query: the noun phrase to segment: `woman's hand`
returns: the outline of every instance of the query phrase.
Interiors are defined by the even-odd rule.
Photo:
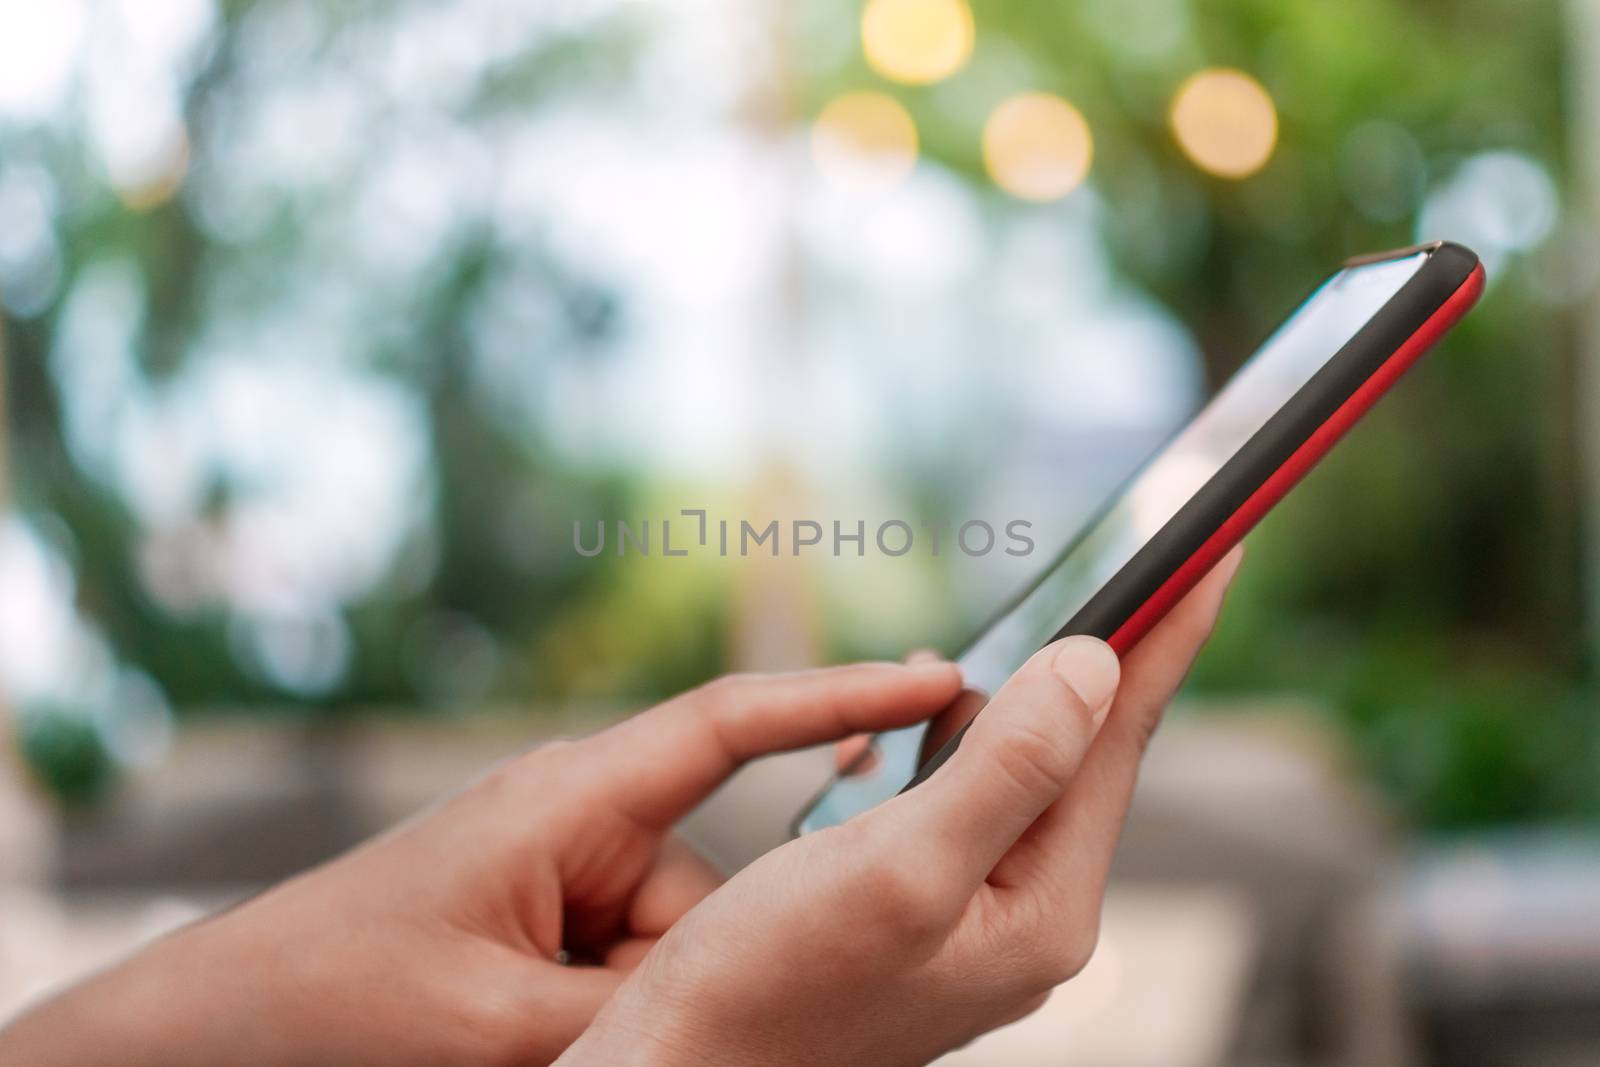
[[[548,1063],[572,1042],[571,1063],[917,1063],[1027,1011],[1053,983],[1080,968],[1093,946],[1101,892],[1144,743],[1208,631],[1234,560],[1227,561],[1128,657],[1119,696],[1106,713],[1118,666],[1105,647],[1081,638],[1043,652],[998,693],[955,757],[924,785],[843,826],[780,847],[719,890],[717,875],[670,832],[673,825],[745,761],[764,754],[907,725],[945,709],[960,691],[959,673],[949,663],[870,664],[789,675],[724,678],[583,740],[552,743],[516,759],[429,813],[228,913],[188,928],[26,1015],[0,1034],[0,1061],[42,1065],[451,1065]]]
[[[656,940],[721,882],[711,867],[671,833],[673,825],[744,762],[760,755],[919,722],[950,703],[961,685],[955,666],[868,664],[785,675],[725,677],[585,739],[547,744],[502,766],[455,798],[342,858],[218,917],[192,926],[24,1017],[0,1036],[0,1062],[36,1065],[269,1065],[422,1067],[549,1063],[567,1047]]]
[[[1238,563],[1236,553],[1217,568],[1128,658],[1119,688],[1119,662],[1106,645],[1089,638],[1068,638],[1040,652],[997,692],[948,763],[921,785],[846,823],[783,846],[757,861],[674,925],[561,1062],[570,1065],[772,1065],[913,1067],[1035,1009],[1054,986],[1078,973],[1093,953],[1106,880],[1144,747],[1214,620],[1225,587]]]

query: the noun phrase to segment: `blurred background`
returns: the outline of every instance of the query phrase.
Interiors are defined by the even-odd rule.
[[[1595,210],[1600,188],[1600,4],[1592,0],[1347,0],[1335,5],[1233,0],[675,0],[346,0],[0,0],[0,947],[0,1014],[135,943],[328,855],[542,736],[591,728],[719,672],[956,648],[1345,256],[1441,237],[1478,250],[1491,277],[1482,305],[1257,532],[1220,630],[1151,756],[1093,965],[1035,1018],[951,1058],[960,1064],[1582,1064],[1600,1048],[1600,357]],[[685,507],[735,521],[1031,521],[1039,554],[663,558],[574,551],[574,525],[675,516]],[[750,769],[693,821],[692,831],[729,867],[768,847],[828,766],[814,752]]]

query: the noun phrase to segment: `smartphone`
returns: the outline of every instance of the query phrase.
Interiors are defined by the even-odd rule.
[[[1086,634],[1102,638],[1123,655],[1278,502],[1397,380],[1472,307],[1483,290],[1484,272],[1476,255],[1458,244],[1439,242],[1352,259],[1308,297],[1204,407],[1121,487],[1022,595],[988,624],[955,659],[978,706],[1037,650],[1062,636]],[[924,780],[956,750],[965,727],[946,740],[925,723],[877,735],[868,749],[835,777],[795,820],[797,835],[837,824]]]

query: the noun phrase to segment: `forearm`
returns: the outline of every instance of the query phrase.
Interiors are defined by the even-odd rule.
[[[0,1032],[0,1063],[47,1067],[431,1067],[508,1062],[503,1050],[539,1049],[538,1016],[495,1009],[527,991],[518,981],[526,972],[504,963],[511,954],[498,945],[485,955],[476,940],[455,941],[450,930],[418,919],[381,916],[371,922],[349,911],[327,920],[333,868],[325,868],[254,899],[233,911],[186,928],[34,1009]],[[353,884],[374,887],[365,900],[381,900],[382,876],[362,873]],[[532,1057],[547,1061],[555,1050]]]
[[[253,1008],[251,986],[257,979],[250,960],[237,957],[224,943],[227,932],[205,922],[161,940],[135,956],[33,1008],[0,1031],[0,1062],[43,1067],[97,1067],[102,1064],[123,1067],[214,1067],[230,1063],[267,1064],[285,1062],[268,1043],[272,1032],[257,1026],[259,1002]]]

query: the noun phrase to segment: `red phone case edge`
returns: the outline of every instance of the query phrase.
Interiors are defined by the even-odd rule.
[[[1473,306],[1483,291],[1486,276],[1480,263],[1454,293],[1254,491],[1172,575],[1107,639],[1119,656],[1126,655],[1167,612],[1302,479],[1389,389]]]

